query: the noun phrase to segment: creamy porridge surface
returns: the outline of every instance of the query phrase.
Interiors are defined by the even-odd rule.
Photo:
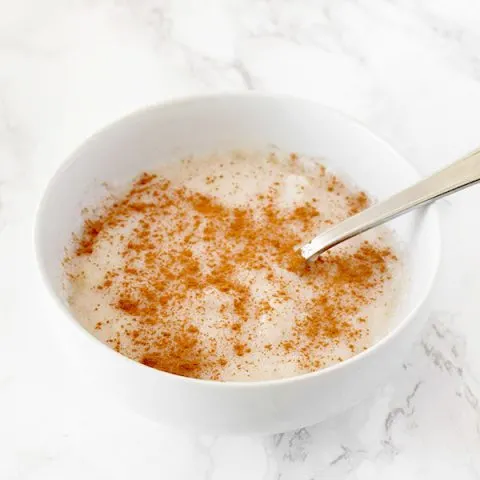
[[[156,171],[143,172],[121,191],[112,195],[86,215],[83,229],[74,239],[65,260],[66,286],[71,310],[84,327],[115,350],[148,366],[180,375],[206,379],[243,381],[283,378],[313,371],[344,360],[370,346],[388,327],[388,320],[396,306],[402,278],[402,266],[390,231],[383,227],[356,238],[326,253],[316,262],[308,265],[296,252],[296,247],[332,225],[368,206],[370,200],[365,193],[353,189],[331,173],[315,158],[275,152],[230,152],[200,157],[191,157],[178,162],[161,165]]]

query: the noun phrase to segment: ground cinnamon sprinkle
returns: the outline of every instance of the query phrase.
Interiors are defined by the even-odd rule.
[[[99,216],[86,220],[80,237],[76,239],[74,256],[79,266],[88,258],[94,259],[99,250],[109,245],[120,260],[105,271],[94,289],[109,300],[109,308],[122,318],[122,325],[106,340],[113,348],[153,368],[180,375],[199,378],[222,379],[226,368],[248,368],[257,350],[281,358],[286,355],[302,371],[311,371],[322,367],[321,352],[343,342],[347,350],[357,351],[357,342],[367,331],[362,309],[376,298],[385,282],[391,277],[391,266],[398,260],[390,247],[365,240],[357,248],[331,251],[312,264],[307,264],[294,248],[333,221],[315,197],[292,208],[282,208],[279,204],[279,194],[283,182],[273,181],[269,188],[242,205],[232,206],[213,196],[201,193],[152,173],[144,173],[136,179],[127,193],[106,206]],[[288,332],[276,342],[266,338],[262,347],[256,328],[267,328],[282,311],[293,313]],[[350,216],[369,206],[367,194],[345,194],[345,209]],[[348,192],[344,184],[319,166],[318,177],[324,178],[325,191],[333,197],[340,192]],[[203,183],[212,187],[226,178],[207,174]],[[292,153],[288,158],[290,168],[295,168],[300,156]],[[112,328],[112,323],[96,322],[95,330]],[[261,285],[268,285],[268,296],[255,293]],[[212,306],[218,305],[215,315],[211,316]],[[198,318],[203,318],[206,323],[199,323]]]

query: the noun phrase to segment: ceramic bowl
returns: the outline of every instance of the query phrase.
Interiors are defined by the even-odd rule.
[[[388,319],[388,333],[368,350],[342,363],[311,373],[287,379],[249,383],[221,382],[192,379],[158,371],[126,358],[103,344],[81,326],[70,312],[62,287],[62,258],[73,233],[81,228],[81,208],[95,203],[105,193],[101,183],[122,183],[162,162],[174,161],[187,155],[234,149],[278,148],[283,151],[322,157],[328,167],[351,179],[377,199],[382,199],[410,185],[420,178],[414,168],[388,145],[359,123],[337,112],[312,101],[259,94],[227,94],[186,99],[143,109],[117,121],[91,137],[67,158],[47,187],[37,215],[36,230],[36,251],[40,270],[55,307],[55,313],[48,314],[52,330],[77,372],[87,378],[97,395],[101,392],[129,405],[134,410],[157,421],[205,432],[240,434],[281,432],[317,423],[350,407],[373,393],[401,363],[418,334],[426,317],[425,310],[440,258],[440,239],[438,218],[434,207],[414,212],[390,223],[404,249],[408,281],[397,312]]]

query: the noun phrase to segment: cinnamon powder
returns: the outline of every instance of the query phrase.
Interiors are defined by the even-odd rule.
[[[125,322],[107,341],[113,348],[153,368],[180,375],[199,378],[221,379],[226,368],[233,364],[248,368],[249,358],[257,352],[260,339],[252,333],[252,326],[261,318],[274,323],[278,307],[291,305],[297,313],[289,326],[288,334],[276,343],[266,337],[261,351],[280,357],[288,355],[300,371],[313,371],[323,365],[321,352],[343,342],[353,354],[359,341],[367,332],[364,317],[358,317],[364,307],[376,299],[389,279],[397,258],[389,245],[365,240],[353,249],[337,249],[326,253],[313,263],[306,263],[294,249],[322,228],[327,228],[333,220],[322,211],[322,204],[314,198],[290,208],[279,207],[279,190],[281,182],[273,182],[267,190],[240,206],[230,206],[214,196],[201,193],[147,171],[139,176],[125,195],[105,206],[99,215],[85,220],[83,231],[75,241],[74,255],[78,265],[95,254],[100,245],[110,245],[122,261],[103,273],[103,278],[95,288],[109,299],[111,307]],[[348,216],[357,213],[369,205],[365,192],[345,194],[345,206]],[[329,195],[349,191],[338,178],[326,173],[324,166],[319,166],[318,174],[325,177],[324,186]],[[208,330],[197,319],[208,317],[210,296],[218,300],[220,307]],[[256,294],[257,283],[268,282],[270,290],[266,298]],[[204,180],[210,187],[225,179],[209,174]],[[294,169],[299,156],[291,153],[289,160]],[[99,322],[95,327],[98,331],[108,326],[108,322]]]

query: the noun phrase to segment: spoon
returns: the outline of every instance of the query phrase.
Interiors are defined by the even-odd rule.
[[[322,233],[300,248],[300,252],[304,259],[312,261],[329,249],[340,243],[419,207],[430,203],[438,199],[470,186],[480,181],[480,148],[429,177],[398,193],[341,222]]]

